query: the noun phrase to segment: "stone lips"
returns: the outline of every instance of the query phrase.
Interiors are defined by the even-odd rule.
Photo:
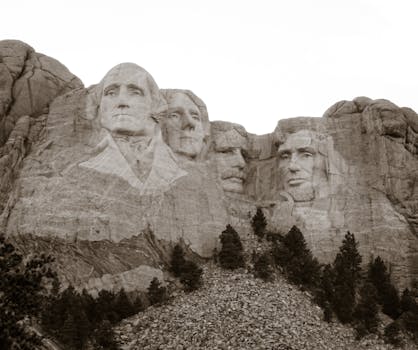
[[[301,229],[314,253],[324,262],[332,261],[347,229],[356,235],[365,264],[370,257],[379,255],[391,264],[390,269],[397,282],[404,286],[418,277],[418,189],[418,117],[412,109],[398,107],[388,101],[363,98],[339,102],[328,109],[322,118],[295,118],[279,121],[277,128],[271,134],[258,136],[247,133],[241,126],[235,125],[238,134],[229,133],[230,123],[216,122],[200,156],[191,159],[173,158],[184,175],[178,177],[162,191],[146,193],[132,186],[117,173],[110,174],[79,166],[97,154],[103,135],[95,119],[89,118],[86,106],[94,88],[83,89],[81,82],[56,61],[36,53],[22,42],[0,42],[0,55],[4,57],[0,67],[0,78],[6,88],[0,91],[2,146],[0,150],[1,204],[2,229],[24,250],[31,252],[45,250],[56,255],[61,277],[68,283],[86,287],[93,292],[106,288],[146,289],[152,276],[162,278],[162,267],[167,264],[171,247],[180,240],[197,256],[210,257],[226,224],[231,223],[245,239],[251,239],[250,220],[257,206],[262,206],[269,219],[269,226],[272,231],[284,233],[295,223]],[[277,149],[292,135],[302,131],[310,135],[316,147],[312,179],[312,195],[300,197],[298,192],[287,191],[280,176]],[[218,149],[225,152],[233,146],[240,149],[240,189],[223,186],[214,142],[219,138],[227,143]],[[162,172],[167,165],[163,162],[158,165]],[[298,188],[299,183],[293,183],[291,189]]]

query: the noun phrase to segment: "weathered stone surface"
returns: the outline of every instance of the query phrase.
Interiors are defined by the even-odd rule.
[[[324,262],[332,260],[346,232],[353,232],[360,243],[360,250],[367,264],[369,257],[378,255],[391,264],[392,275],[403,286],[418,277],[418,118],[412,109],[400,108],[387,100],[372,100],[364,97],[336,103],[320,118],[295,118],[280,121],[272,133],[259,136],[250,134],[240,125],[219,121],[209,123],[206,105],[189,90],[160,90],[150,74],[135,64],[122,64],[112,68],[99,84],[85,90],[77,79],[56,61],[35,53],[29,46],[18,42],[1,42],[0,47],[0,79],[4,88],[0,91],[1,112],[0,189],[0,226],[24,251],[45,251],[55,254],[64,281],[92,290],[119,288],[145,290],[152,277],[162,278],[172,245],[181,240],[190,253],[204,258],[211,256],[218,243],[218,236],[228,223],[233,225],[245,240],[251,237],[251,218],[258,205],[267,213],[270,231],[286,233],[294,223],[302,230],[315,255]]]
[[[66,281],[92,289],[120,287],[117,283],[122,283],[126,290],[145,290],[151,277],[160,277],[161,269],[168,259],[168,248],[180,240],[193,252],[203,257],[211,257],[219,234],[227,223],[227,213],[222,191],[217,182],[216,175],[210,172],[211,162],[184,159],[173,164],[174,156],[166,144],[161,142],[158,123],[151,136],[159,142],[151,159],[148,179],[144,183],[150,184],[145,190],[140,184],[136,186],[137,174],[132,170],[130,177],[121,171],[121,161],[128,170],[131,165],[121,153],[116,134],[109,130],[103,130],[97,120],[89,114],[92,109],[89,100],[92,94],[97,94],[97,86],[86,90],[75,90],[54,100],[51,105],[44,137],[35,145],[24,163],[21,176],[14,192],[16,201],[10,205],[14,209],[7,213],[7,231],[10,235],[19,236],[20,242],[38,239],[51,241],[49,252],[57,254]],[[165,185],[149,181],[150,177],[164,179],[174,169],[179,175]],[[102,135],[111,140],[117,157],[109,152],[104,156]],[[123,135],[129,142],[132,135]],[[136,247],[127,250],[120,247]]]
[[[67,70],[63,65],[54,59],[36,52],[29,46],[22,42],[13,40],[0,41],[0,212],[5,208],[14,180],[17,176],[22,160],[30,149],[32,143],[36,141],[43,129],[48,112],[48,106],[53,99],[59,95],[76,88],[82,87],[81,81]]]
[[[345,233],[349,231],[355,234],[360,243],[360,250],[366,263],[370,256],[380,256],[391,264],[392,274],[398,282],[405,283],[418,275],[418,245],[416,221],[418,200],[417,189],[418,163],[414,129],[417,116],[410,110],[404,110],[387,101],[359,98],[351,102],[345,101],[337,103],[326,112],[323,118],[296,118],[279,121],[275,134],[278,146],[278,158],[255,161],[261,178],[270,180],[265,184],[260,184],[258,195],[271,214],[270,229],[284,233],[294,224],[298,225],[304,233],[314,253],[323,261],[331,261]],[[278,169],[272,172],[271,167]]]

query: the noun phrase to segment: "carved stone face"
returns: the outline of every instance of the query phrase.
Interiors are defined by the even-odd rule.
[[[233,130],[227,132],[227,137],[221,137],[226,135],[224,134],[215,139],[214,158],[216,162],[218,177],[224,191],[238,193],[242,193],[244,189],[244,183],[247,177],[246,170],[245,152],[246,146],[246,140],[237,132]]]
[[[132,64],[121,64],[112,69],[103,80],[103,85],[102,96],[99,108],[99,114],[102,126],[111,132],[121,134],[143,136],[152,136],[155,128],[156,122],[151,116],[152,99],[147,80],[148,74],[137,66]]]
[[[173,151],[190,158],[194,158],[201,153],[203,147],[204,133],[201,113],[199,109],[191,99],[184,93],[179,92],[171,95],[168,99],[168,117],[163,121],[166,132],[166,141]]]
[[[309,131],[302,130],[288,136],[285,142],[278,148],[279,162],[279,171],[284,190],[292,195],[295,201],[303,201],[313,199],[313,180],[314,170],[316,166],[316,159],[318,152],[318,146],[316,142]]]

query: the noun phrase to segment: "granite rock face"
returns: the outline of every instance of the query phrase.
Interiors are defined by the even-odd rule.
[[[32,143],[37,141],[44,128],[48,113],[48,107],[55,97],[74,89],[83,87],[83,83],[64,66],[53,58],[35,52],[33,48],[22,42],[13,40],[0,41],[0,212],[5,208],[17,172],[23,158],[29,151]]]
[[[263,200],[266,212],[270,214],[270,229],[284,233],[294,224],[300,227],[314,253],[323,262],[331,261],[347,230],[354,233],[360,244],[360,251],[366,264],[370,257],[379,255],[391,264],[390,268],[395,279],[402,284],[417,278],[418,268],[417,209],[418,191],[417,115],[410,109],[400,108],[387,100],[371,100],[367,98],[358,98],[353,101],[338,102],[327,110],[322,118],[295,118],[280,121],[273,135],[279,151],[272,153],[272,157],[255,161],[258,176],[253,191],[259,200]]]
[[[148,72],[135,64],[125,63],[112,68],[98,84],[85,89],[80,81],[54,60],[40,56],[25,44],[17,42],[0,42],[0,55],[3,59],[0,77],[6,88],[1,91],[3,145],[0,151],[1,201],[0,216],[2,229],[26,252],[46,251],[56,256],[60,273],[64,281],[95,292],[101,289],[145,290],[154,276],[162,280],[172,246],[180,241],[195,258],[209,258],[218,246],[218,237],[228,223],[233,225],[245,240],[252,239],[250,221],[257,207],[263,207],[271,231],[284,234],[295,224],[301,229],[315,255],[324,263],[332,260],[346,232],[353,232],[360,243],[360,250],[367,264],[369,257],[379,255],[390,263],[394,278],[403,287],[418,277],[418,116],[410,109],[400,108],[388,101],[363,98],[335,103],[321,118],[294,118],[280,121],[271,135],[252,135],[239,125],[220,121],[210,122],[204,102],[189,90],[161,90]],[[35,93],[29,89],[37,85]]]

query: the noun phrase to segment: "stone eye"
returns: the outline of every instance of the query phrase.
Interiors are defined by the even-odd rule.
[[[105,92],[105,96],[115,96],[116,94],[115,90],[110,90]]]
[[[198,114],[196,113],[191,113],[192,118],[195,120],[200,121],[200,118]]]
[[[131,89],[130,91],[133,95],[144,96],[144,94],[142,90],[136,89]]]

